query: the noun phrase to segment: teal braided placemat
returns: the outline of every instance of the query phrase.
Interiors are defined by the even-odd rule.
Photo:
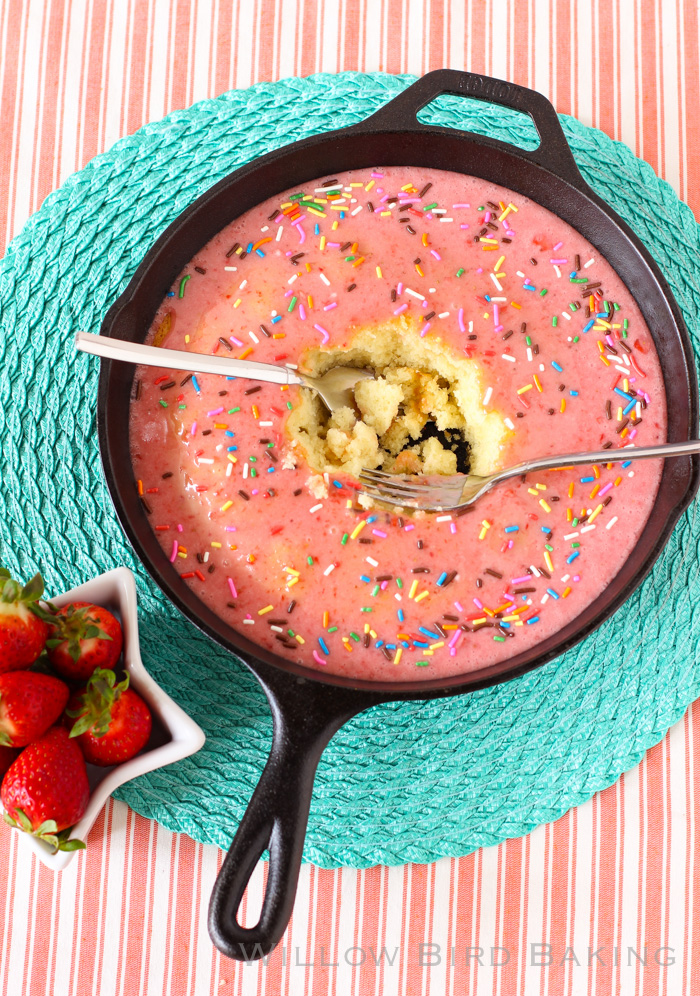
[[[97,362],[74,352],[72,337],[76,329],[95,330],[155,238],[198,195],[237,166],[289,141],[359,121],[399,92],[413,77],[348,73],[261,84],[200,103],[147,126],[98,157],[51,195],[13,242],[0,266],[0,543],[0,559],[23,578],[40,568],[54,594],[122,563],[134,570],[138,584],[144,662],[155,678],[204,727],[208,742],[198,755],[140,778],[117,793],[136,810],[199,840],[227,846],[262,769],[270,743],[271,719],[262,691],[243,666],[195,630],[159,593],[124,541],[102,479],[95,427]],[[682,519],[649,578],[621,612],[575,649],[523,678],[466,697],[378,707],[354,719],[335,736],[321,761],[314,794],[304,858],[326,867],[426,862],[523,834],[589,798],[635,764],[700,693],[700,673],[696,667],[699,525],[695,503]],[[570,118],[561,121],[585,179],[633,226],[665,272],[698,347],[700,301],[699,230],[688,207],[626,147]],[[425,115],[437,123],[458,125],[531,147],[532,127],[522,115],[458,98],[444,98]]]

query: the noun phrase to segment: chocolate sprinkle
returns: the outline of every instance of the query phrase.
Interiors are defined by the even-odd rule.
[[[256,386],[246,390],[244,393],[246,396],[249,395],[256,393],[262,389],[260,385]]]
[[[249,501],[250,497],[244,490],[240,489],[239,488],[238,493],[244,500]]]
[[[218,341],[223,345],[230,351],[232,351],[232,346],[225,338],[221,337],[219,337]]]
[[[502,579],[503,576],[504,575],[492,569],[488,568],[484,570],[484,573],[488,574],[498,579]]]

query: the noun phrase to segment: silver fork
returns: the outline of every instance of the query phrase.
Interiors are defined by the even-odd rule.
[[[608,462],[622,462],[659,457],[663,458],[700,453],[700,439],[685,442],[642,447],[629,446],[621,449],[563,454],[528,461],[487,476],[468,475],[435,476],[428,479],[407,475],[394,475],[378,470],[363,470],[359,479],[364,486],[361,492],[371,498],[398,506],[410,507],[427,511],[457,511],[467,508],[496,485],[522,475],[552,469],[565,469],[572,466]]]

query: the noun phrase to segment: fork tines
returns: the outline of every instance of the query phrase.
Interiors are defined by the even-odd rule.
[[[437,511],[456,508],[464,481],[463,475],[445,476],[430,480],[415,476],[395,475],[379,470],[363,470],[359,476],[359,481],[364,485],[363,492],[373,499],[392,504]]]
[[[405,497],[418,496],[424,488],[416,484],[415,479],[393,475],[380,471],[363,471],[358,478],[362,483],[384,495],[394,494]]]

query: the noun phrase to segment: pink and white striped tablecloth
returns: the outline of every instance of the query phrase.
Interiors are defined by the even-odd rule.
[[[493,994],[497,995],[700,994],[700,700],[636,768],[594,799],[526,837],[436,865],[330,871],[304,866],[291,925],[281,945],[265,963],[235,964],[215,953],[205,929],[206,905],[223,854],[169,832],[111,800],[89,836],[87,852],[56,876],[18,850],[14,834],[0,832],[0,884],[7,898],[0,914],[0,996],[171,996],[247,994]],[[696,212],[700,209],[699,16],[697,0],[0,0],[0,238],[5,245],[53,188],[120,137],[171,111],[234,87],[296,75],[347,70],[421,73],[444,66],[484,72],[542,90],[557,107],[627,143],[671,183]],[[246,901],[250,923],[261,900],[265,867],[260,865]]]

